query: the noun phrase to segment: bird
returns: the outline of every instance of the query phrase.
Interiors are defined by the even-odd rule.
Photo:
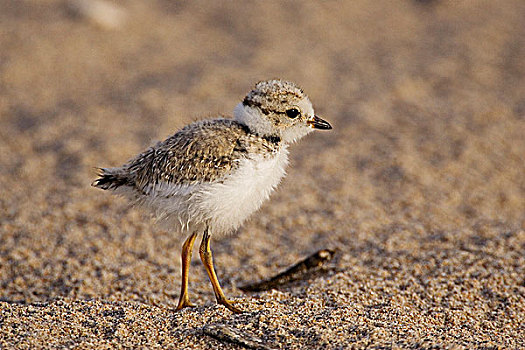
[[[301,88],[293,82],[277,79],[257,82],[255,86],[233,110],[233,119],[221,117],[196,121],[184,127],[171,136],[132,158],[121,167],[98,168],[98,178],[91,184],[98,189],[109,190],[151,210],[156,218],[168,227],[187,235],[181,251],[182,269],[181,290],[177,310],[196,306],[190,301],[188,289],[190,265],[194,243],[198,235],[203,235],[198,252],[212,285],[217,303],[236,313],[242,312],[223,292],[215,271],[210,243],[212,236],[223,235],[234,231],[267,200],[284,176],[288,164],[289,146],[314,130],[332,130],[330,123],[315,114],[311,101]]]

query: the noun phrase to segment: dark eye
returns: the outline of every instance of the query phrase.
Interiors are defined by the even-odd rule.
[[[286,114],[289,118],[294,119],[299,116],[300,116],[301,113],[300,112],[297,108],[293,108],[286,110]]]

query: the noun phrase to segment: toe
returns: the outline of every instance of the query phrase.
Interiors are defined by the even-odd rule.
[[[196,305],[188,300],[183,300],[182,302],[181,300],[176,308],[176,310],[180,310],[187,307],[196,307]]]
[[[225,300],[218,300],[218,303],[226,307],[226,308],[234,313],[235,313],[239,314],[245,312],[240,309],[234,306],[233,307],[233,303],[237,303],[239,301],[231,301],[227,299],[223,299]]]

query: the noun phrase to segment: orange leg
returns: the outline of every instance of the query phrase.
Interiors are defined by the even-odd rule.
[[[213,288],[216,297],[217,303],[223,305],[231,311],[235,313],[242,313],[242,311],[232,305],[232,301],[228,300],[225,296],[220,285],[218,280],[214,269],[213,262],[212,253],[210,247],[210,241],[211,237],[208,233],[208,231],[206,228],[201,242],[199,251],[202,263],[205,267]]]
[[[179,310],[185,307],[193,307],[196,305],[189,301],[188,291],[189,271],[191,260],[192,254],[192,250],[197,234],[198,233],[194,233],[188,237],[184,243],[182,249],[181,257],[182,263],[182,276],[181,291],[178,305],[176,309]]]

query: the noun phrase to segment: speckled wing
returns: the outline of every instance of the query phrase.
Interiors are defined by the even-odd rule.
[[[270,155],[278,149],[280,140],[268,140],[251,133],[246,126],[233,120],[225,119],[205,120],[188,125],[172,136],[143,152],[120,168],[103,169],[99,179],[95,181],[94,186],[106,189],[115,189],[121,186],[132,187],[143,194],[150,194],[152,190],[161,185],[171,184],[182,185],[189,185],[201,183],[218,182],[237,168],[240,159],[249,158],[253,153],[266,154]]]

